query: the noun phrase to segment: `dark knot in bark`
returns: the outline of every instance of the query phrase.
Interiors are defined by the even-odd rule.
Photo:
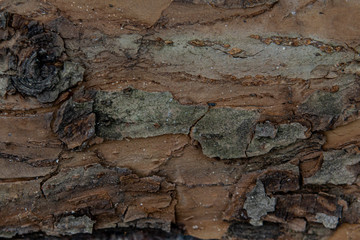
[[[10,82],[13,88],[24,95],[36,97],[41,102],[47,103],[55,101],[60,93],[75,85],[77,82],[82,81],[84,70],[79,64],[68,61],[64,61],[67,57],[65,51],[63,39],[56,33],[49,31],[41,24],[35,21],[28,22],[24,17],[14,14],[7,14],[2,14],[3,18],[1,26],[8,31],[14,33],[7,39],[7,50],[6,48],[7,58],[16,59],[8,62],[12,62],[9,74]],[[6,76],[7,71],[3,72]]]
[[[12,82],[15,88],[20,92],[27,95],[32,96],[37,96],[45,91],[53,89],[59,81],[58,73],[58,69],[53,65],[47,64],[41,60],[41,53],[34,51],[28,59],[27,57],[20,67],[20,75],[12,78]]]

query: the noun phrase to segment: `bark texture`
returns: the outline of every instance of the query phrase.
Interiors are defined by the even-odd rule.
[[[0,4],[0,237],[9,238],[26,234],[33,238],[48,236],[59,237],[76,235],[95,238],[110,237],[108,229],[132,229],[132,238],[185,238],[181,234],[204,239],[360,239],[360,61],[360,2],[353,0],[143,0],[121,1],[79,0],[2,0]]]

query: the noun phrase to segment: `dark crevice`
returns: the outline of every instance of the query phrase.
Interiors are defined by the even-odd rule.
[[[193,22],[189,22],[179,23],[172,25],[171,24],[171,28],[175,28],[183,26],[189,26],[200,25],[209,26],[217,24],[220,22],[224,22],[229,21],[240,18],[243,19],[251,19],[263,14],[263,13],[271,11],[278,2],[277,0],[275,3],[265,6],[259,6],[256,8],[263,8],[259,10],[250,14],[245,13],[235,14],[232,15],[227,17],[219,18],[209,21],[201,22],[200,20]],[[166,28],[169,26],[165,25],[164,27]],[[162,24],[158,24],[159,27]],[[166,16],[163,17],[166,18]],[[164,19],[161,20],[164,21]]]
[[[43,198],[47,199],[45,194],[43,190],[43,186],[47,180],[48,181],[51,178],[57,175],[60,171],[60,164],[58,164],[55,170],[49,174],[45,176],[44,177],[42,181],[40,183],[40,190],[43,197]],[[60,161],[59,159],[56,161]],[[58,155],[61,156],[61,155],[62,154]]]
[[[211,107],[209,106],[206,112],[199,118],[193,123],[189,130],[188,136],[191,141],[195,141],[194,140],[191,135],[192,135],[194,128],[199,121],[204,118],[206,114],[210,111]]]

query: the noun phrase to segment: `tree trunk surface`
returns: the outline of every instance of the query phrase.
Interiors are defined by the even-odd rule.
[[[150,239],[360,239],[360,54],[360,2],[355,0],[126,0],[1,0],[0,8],[0,238]]]

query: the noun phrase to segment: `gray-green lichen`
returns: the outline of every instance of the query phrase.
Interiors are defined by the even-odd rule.
[[[68,61],[64,62],[63,70],[61,71],[59,75],[61,80],[64,84],[63,89],[66,89],[70,87],[83,80],[83,75],[85,71],[85,70],[80,64],[73,62]]]
[[[307,130],[307,128],[299,123],[281,124],[276,129],[271,123],[267,122],[265,123],[261,123],[256,125],[254,136],[247,150],[247,157],[262,155],[267,153],[274,148],[282,147],[287,146],[295,142],[299,139],[305,139],[306,137],[305,133]]]
[[[334,216],[330,216],[326,214],[322,213],[317,213],[315,217],[316,217],[316,221],[323,224],[326,228],[335,229],[338,223],[338,217]]]
[[[248,110],[243,110],[228,108],[219,108],[215,109],[212,109],[195,125],[193,133],[193,138],[201,143],[203,153],[209,157],[218,157],[222,159],[230,159],[246,157],[245,151],[251,139],[252,133],[259,115],[257,112]]]
[[[357,78],[355,74],[344,74],[332,80],[327,80],[326,86],[324,86],[324,90],[319,90],[312,93],[303,103],[298,106],[298,114],[302,114],[307,119],[311,121],[312,125],[312,131],[319,131],[328,130],[332,126],[339,124],[343,120],[353,116],[358,113],[352,99],[356,99],[359,91],[359,87]],[[316,80],[311,80],[316,84]],[[331,90],[327,88],[331,86]]]
[[[0,97],[1,97],[5,96],[9,82],[8,77],[0,76]]]
[[[54,225],[54,233],[57,235],[71,235],[81,233],[87,233],[91,234],[92,232],[95,221],[92,220],[87,216],[76,217],[71,215],[72,216],[67,216],[62,218],[56,223]]]
[[[323,163],[320,170],[312,176],[308,178],[304,178],[304,183],[307,184],[336,184],[334,185],[346,184],[350,185],[356,180],[357,174],[351,171],[350,166],[356,164],[360,162],[360,155],[347,153],[343,150],[333,150],[335,151],[323,152],[324,158]]]
[[[342,112],[343,107],[342,100],[342,96],[338,93],[333,93],[321,91],[316,91],[318,92],[313,93],[303,104],[299,106],[300,112],[308,114],[318,116],[337,116],[341,114]]]
[[[261,217],[266,216],[268,212],[272,212],[275,211],[276,199],[274,198],[270,198],[266,195],[263,183],[259,180],[258,179],[256,185],[253,190],[246,195],[247,196],[246,200],[244,204],[244,208],[246,211],[249,218],[250,216],[250,224],[254,225],[255,226],[262,226],[263,222],[262,223]]]
[[[122,139],[126,137],[135,138],[143,138],[168,134],[188,134],[192,125],[206,113],[208,106],[181,105],[178,101],[177,102],[169,92],[147,92],[129,88],[119,92],[98,92],[94,104],[94,110],[97,116],[97,127],[96,131],[98,136],[110,139]]]

